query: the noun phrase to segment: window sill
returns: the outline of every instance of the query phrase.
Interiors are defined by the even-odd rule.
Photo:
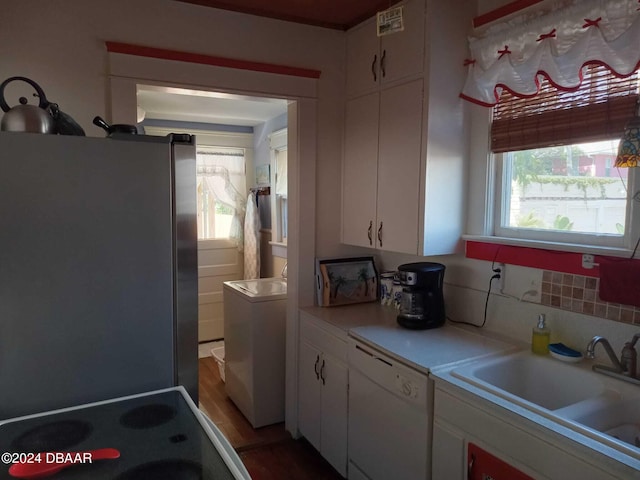
[[[533,248],[558,252],[570,252],[574,253],[598,255],[629,258],[633,250],[621,248],[576,244],[534,240],[514,239],[516,238],[478,235],[462,235],[462,239],[466,241],[481,242],[486,243]]]
[[[466,242],[465,257],[470,258],[553,271],[595,277],[599,277],[598,258],[609,257],[631,257],[631,250],[606,247],[597,247],[585,245],[561,244],[559,243],[473,235],[464,235],[463,238]],[[594,260],[595,264],[592,268],[582,268],[582,254],[590,254],[595,256]]]
[[[270,241],[269,244],[271,245],[272,249],[272,255],[283,258],[287,259],[287,245],[286,243]]]

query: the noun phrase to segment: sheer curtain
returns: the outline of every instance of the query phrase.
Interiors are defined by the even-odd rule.
[[[637,0],[565,0],[552,2],[551,10],[545,13],[538,12],[520,16],[508,21],[493,25],[483,34],[469,39],[471,58],[465,62],[468,66],[468,76],[460,97],[481,105],[492,106],[497,103],[502,89],[506,89],[516,96],[529,97],[537,94],[540,86],[538,75],[546,76],[556,88],[563,90],[573,90],[583,82],[583,67],[587,65],[603,65],[617,76],[626,77],[639,68],[640,61],[640,5]]]
[[[246,206],[246,197],[242,192],[246,191],[245,159],[243,151],[236,149],[211,148],[199,147],[197,153],[197,175],[199,187],[203,186],[214,195],[216,202],[232,210],[233,215],[229,232],[229,239],[233,241],[240,252],[244,250],[244,239],[243,235]]]

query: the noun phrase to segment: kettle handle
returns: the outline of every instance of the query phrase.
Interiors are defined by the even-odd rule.
[[[7,84],[15,80],[20,80],[30,84],[35,90],[39,99],[39,107],[46,110],[49,105],[48,101],[43,90],[37,83],[30,79],[25,77],[15,76],[17,77],[11,77],[4,81],[0,86],[0,107],[4,112],[8,112],[10,108],[6,102],[4,96],[4,90]]]

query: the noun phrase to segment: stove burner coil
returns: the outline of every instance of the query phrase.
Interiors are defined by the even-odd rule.
[[[151,428],[166,423],[175,417],[177,413],[176,409],[171,406],[163,404],[150,404],[137,407],[123,414],[120,419],[120,423],[127,428],[138,429],[142,429]]]
[[[175,460],[171,459],[143,464],[126,471],[117,477],[116,480],[202,480],[204,477],[202,465],[194,462],[183,460]]]
[[[67,449],[80,443],[89,437],[93,430],[91,424],[85,421],[77,420],[68,420],[66,421],[59,421],[37,426],[19,436],[12,441],[11,445],[14,450],[21,452],[32,452],[55,451]]]

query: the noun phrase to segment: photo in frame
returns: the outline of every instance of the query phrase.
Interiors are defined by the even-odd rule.
[[[256,165],[255,170],[255,178],[257,186],[266,186],[270,185],[270,164],[265,164],[263,165]]]
[[[316,259],[316,281],[318,305],[327,307],[357,303],[376,301],[378,297],[378,276],[373,256],[363,257],[332,259]]]

